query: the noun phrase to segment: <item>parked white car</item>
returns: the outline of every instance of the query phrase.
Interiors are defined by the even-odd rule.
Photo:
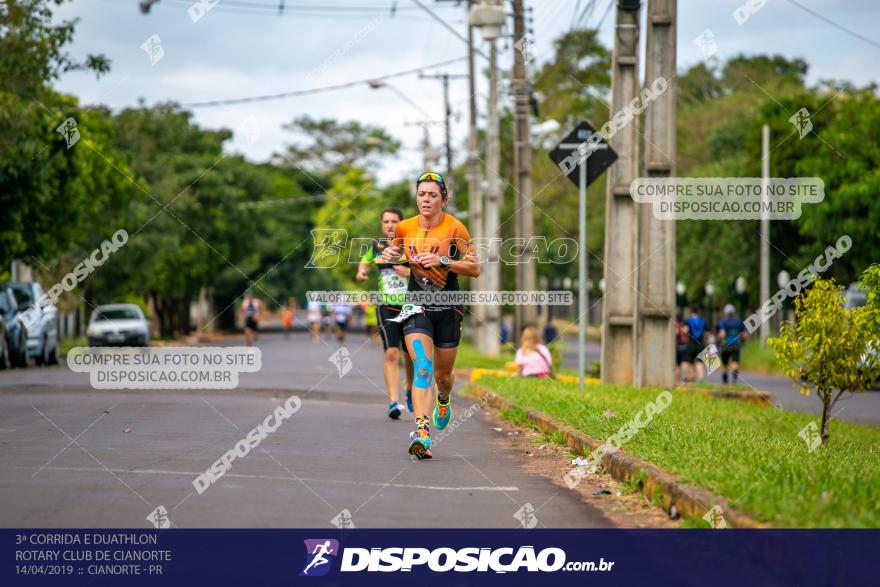
[[[135,304],[111,304],[98,306],[92,315],[86,332],[89,346],[150,346],[150,325],[139,306]]]

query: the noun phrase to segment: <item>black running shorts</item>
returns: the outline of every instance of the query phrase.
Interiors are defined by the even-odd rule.
[[[403,327],[401,323],[391,321],[392,318],[396,318],[399,314],[401,310],[399,306],[393,306],[379,305],[377,309],[377,314],[379,331],[382,338],[384,351],[390,348],[400,348],[403,342]]]
[[[430,310],[411,316],[404,321],[403,328],[403,335],[418,333],[426,334],[432,338],[435,348],[456,348],[460,343],[463,317],[463,312],[457,308],[449,308],[442,310]]]
[[[734,362],[739,363],[740,359],[740,348],[737,346],[732,346],[730,347],[723,347],[720,354],[722,365],[727,366],[731,361]]]

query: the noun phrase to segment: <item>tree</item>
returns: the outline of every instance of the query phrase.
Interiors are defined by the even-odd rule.
[[[864,391],[878,377],[878,354],[871,352],[871,341],[880,341],[880,330],[869,319],[872,311],[876,317],[877,306],[848,309],[843,306],[842,286],[835,285],[834,280],[815,279],[811,289],[796,299],[796,326],[784,322],[779,337],[769,339],[770,347],[775,351],[778,363],[806,396],[813,388],[822,402],[821,443],[826,446],[830,435],[829,426],[832,408],[844,394]],[[870,282],[873,304],[877,303],[877,288],[880,284],[880,271],[865,272],[865,279]]]
[[[55,81],[61,73],[76,70],[90,70],[99,75],[109,71],[110,61],[102,55],[89,55],[82,61],[76,60],[63,50],[73,38],[76,20],[69,20],[54,24],[50,4],[61,5],[65,0],[8,0],[0,4],[0,54],[4,55],[0,63],[0,91],[13,94],[28,100],[32,97],[39,97],[51,82]]]
[[[767,55],[747,56],[739,55],[718,67],[700,63],[678,77],[679,101],[677,115],[677,173],[684,177],[759,177],[761,170],[761,127],[764,122],[770,124],[774,143],[783,142],[773,153],[771,175],[775,177],[791,177],[795,175],[781,160],[783,149],[791,148],[792,161],[803,154],[812,140],[781,142],[784,136],[793,129],[788,119],[797,108],[793,104],[808,98],[810,105],[821,97],[805,88],[804,81],[807,65],[801,60]],[[703,285],[710,280],[718,287],[717,300],[734,298],[734,279],[741,274],[746,279],[753,304],[758,301],[759,222],[755,220],[723,221],[683,220],[677,222],[676,237],[677,278],[687,286],[687,299],[699,302],[703,297]],[[795,222],[772,222],[771,237],[774,246],[792,257],[801,245]],[[783,266],[784,259],[771,255],[773,275]],[[777,105],[767,94],[777,97],[791,112]],[[800,266],[787,268],[796,275]],[[807,247],[812,251],[814,243],[810,241]]]
[[[27,0],[0,2],[0,166],[0,208],[3,212],[3,224],[0,230],[0,262],[4,267],[15,257],[42,260],[50,259],[69,246],[75,238],[90,228],[81,222],[103,207],[111,193],[124,190],[118,181],[104,173],[102,156],[119,164],[119,157],[103,139],[109,136],[103,113],[80,112],[75,99],[57,94],[49,86],[63,71],[88,70],[100,74],[109,70],[109,61],[101,55],[91,55],[79,62],[64,51],[74,35],[75,21],[53,22],[51,4],[60,5],[63,0]],[[71,146],[55,130],[70,116],[76,119],[84,143]]]
[[[788,143],[802,143],[802,156],[792,163],[792,176],[820,176],[825,182],[825,198],[821,203],[804,206],[798,229],[802,242],[813,242],[822,247],[828,246],[845,233],[852,238],[854,248],[834,264],[835,275],[846,282],[853,281],[861,269],[877,261],[877,253],[880,249],[880,207],[877,202],[877,195],[880,191],[880,103],[874,86],[841,96],[835,88],[829,88],[815,108],[809,108],[814,131],[801,141],[791,140],[779,150],[787,154]],[[795,260],[804,263],[815,254],[815,250],[807,250]]]
[[[410,183],[402,182],[381,190],[375,186],[374,180],[364,169],[353,167],[335,177],[327,194],[327,200],[315,214],[315,229],[345,229],[348,239],[348,243],[338,263],[331,268],[312,270],[307,277],[310,286],[338,286],[351,289],[359,288],[354,279],[357,269],[357,264],[363,252],[358,249],[356,239],[372,239],[380,236],[380,212],[387,207],[399,207],[406,217],[415,215],[414,200],[409,189]]]
[[[381,156],[393,154],[399,150],[400,143],[380,128],[362,124],[356,121],[340,122],[333,119],[316,119],[305,115],[284,126],[285,129],[306,136],[306,142],[299,142],[289,145],[286,153],[274,157],[279,165],[297,166],[311,172],[325,173],[352,166],[372,167]]]

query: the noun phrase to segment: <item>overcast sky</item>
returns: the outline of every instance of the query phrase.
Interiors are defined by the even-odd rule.
[[[147,16],[140,13],[136,0],[72,0],[56,11],[59,18],[80,18],[71,52],[76,57],[101,52],[112,60],[112,72],[98,80],[92,75],[72,72],[61,79],[58,89],[77,95],[84,104],[102,103],[116,109],[136,104],[141,97],[149,104],[172,99],[183,104],[295,91],[361,80],[466,56],[466,44],[409,0],[286,0],[286,12],[279,16],[275,0],[222,0],[195,23],[188,14],[191,0],[160,0]],[[679,0],[678,59],[680,71],[704,58],[694,39],[710,28],[718,48],[715,57],[722,60],[739,53],[765,53],[804,58],[810,65],[809,82],[831,78],[847,80],[859,85],[878,81],[880,2],[871,0],[768,0],[740,26],[732,13],[749,0]],[[282,150],[292,136],[280,126],[303,114],[384,126],[405,145],[401,155],[376,172],[384,183],[415,173],[421,167],[420,130],[408,123],[443,117],[441,82],[412,75],[388,81],[420,108],[388,89],[371,89],[367,84],[313,95],[234,105],[192,108],[197,123],[208,128],[229,127],[236,132],[229,148],[259,162]],[[612,0],[526,0],[532,9],[536,64],[552,56],[552,41],[571,27],[575,10],[595,5],[586,20],[592,27],[601,20]],[[457,118],[453,128],[457,162],[462,160],[467,127],[467,82],[463,79],[451,83],[452,105]],[[447,1],[420,0],[464,36],[466,32],[465,6]],[[141,45],[154,34],[159,36],[164,54],[154,65]],[[602,41],[611,47],[614,10],[609,11],[600,27]],[[511,67],[513,47],[501,42],[499,66]],[[466,74],[466,60],[430,71]],[[485,83],[480,83],[478,107],[485,113]],[[438,147],[445,139],[439,125],[431,138]],[[478,59],[478,68],[485,69],[486,60]]]

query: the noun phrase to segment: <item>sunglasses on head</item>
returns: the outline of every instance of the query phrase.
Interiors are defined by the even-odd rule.
[[[434,172],[426,172],[419,177],[417,183],[420,183],[424,181],[434,181],[440,184],[445,184],[443,177],[439,174]]]

